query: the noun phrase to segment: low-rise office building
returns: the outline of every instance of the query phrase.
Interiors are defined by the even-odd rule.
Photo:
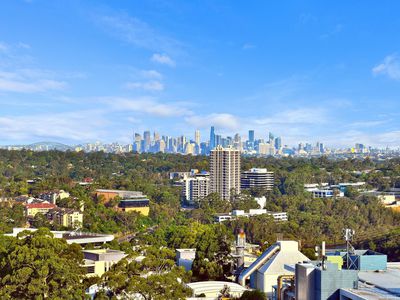
[[[96,196],[98,199],[101,198],[103,199],[105,203],[116,198],[116,197],[123,198],[133,198],[138,196],[142,196],[142,192],[134,191],[121,190],[101,189],[97,189],[96,192]]]
[[[150,211],[149,204],[149,200],[146,196],[142,194],[142,195],[126,199],[121,199],[118,205],[118,210],[126,212],[130,212],[134,211],[139,213],[145,216],[148,216]]]
[[[96,276],[100,277],[111,268],[111,266],[119,262],[119,261],[127,256],[124,252],[116,250],[106,249],[97,249],[93,250],[83,250],[84,258],[84,263],[83,267],[85,267],[86,271],[86,277]]]
[[[253,188],[267,191],[271,191],[273,189],[274,183],[274,174],[273,172],[269,172],[266,168],[253,168],[249,170],[241,173],[241,189],[251,189]]]
[[[252,217],[261,215],[265,215],[265,214],[273,217],[275,222],[276,221],[287,221],[288,217],[286,212],[274,212],[268,211],[265,209],[250,209],[247,213],[243,210],[234,210],[230,213],[218,214],[214,216],[214,220],[219,223],[225,221],[240,217]]]
[[[339,190],[327,189],[320,189],[317,188],[313,189],[308,189],[306,190],[312,193],[313,198],[325,198],[340,197],[344,197],[344,193]]]

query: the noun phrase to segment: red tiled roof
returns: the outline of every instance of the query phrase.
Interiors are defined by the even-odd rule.
[[[40,208],[44,209],[46,208],[51,209],[56,207],[56,205],[49,203],[30,203],[32,204],[27,204],[26,207],[28,209],[36,208],[40,209]]]

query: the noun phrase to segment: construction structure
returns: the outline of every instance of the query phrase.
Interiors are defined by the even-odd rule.
[[[299,245],[297,241],[278,241],[267,249],[261,256],[248,267],[241,272],[238,278],[238,283],[243,286],[250,285],[251,288],[260,290],[266,293],[268,297],[272,297],[274,291],[274,287],[277,283],[279,277],[283,275],[294,275],[294,270],[286,267],[288,265],[293,265],[299,262],[310,261],[307,257],[299,251]]]
[[[271,299],[279,300],[308,300],[312,299],[317,300],[361,300],[400,299],[400,263],[396,262],[388,263],[386,255],[369,250],[357,250],[352,246],[351,242],[355,232],[351,229],[343,229],[344,237],[346,241],[346,250],[342,251],[325,251],[325,243],[322,243],[318,261],[301,262],[294,265],[286,265],[287,269],[295,269],[295,274],[291,279],[283,282],[278,279]]]

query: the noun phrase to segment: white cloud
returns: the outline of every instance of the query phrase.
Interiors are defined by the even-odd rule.
[[[62,79],[75,78],[79,75],[81,78],[82,74],[77,72],[71,73],[56,72],[36,67],[31,67],[32,65],[33,58],[29,57],[27,60],[25,55],[20,55],[16,48],[22,48],[27,49],[30,45],[19,43],[21,44],[9,46],[4,44],[0,44],[0,53],[3,49],[8,52],[1,58],[0,65],[0,92],[27,93],[37,93],[56,90],[62,90],[67,87],[67,83]]]
[[[255,45],[250,43],[245,43],[242,47],[243,50],[247,50],[255,48]]]
[[[24,81],[8,80],[0,77],[0,91],[10,92],[25,93],[31,93],[42,92],[52,90],[60,90],[64,89],[67,85],[65,82],[52,80],[45,80],[45,79],[34,81]]]
[[[163,54],[156,53],[152,55],[151,60],[152,61],[160,64],[167,65],[173,67],[176,65],[175,61],[167,55],[165,54]]]
[[[153,81],[143,82],[130,82],[125,84],[125,88],[130,89],[142,89],[148,91],[162,91],[164,88],[164,84],[158,81],[154,80]]]
[[[109,33],[137,47],[139,47],[154,51],[165,51],[171,53],[176,53],[181,52],[181,43],[174,39],[163,35],[146,23],[137,18],[124,14],[111,14],[109,15],[98,15],[94,16],[93,20],[104,28]]]
[[[255,120],[255,124],[262,125],[288,124],[317,124],[326,123],[328,120],[328,115],[325,109],[321,108],[304,108],[300,109],[296,109],[279,112],[270,117],[263,118],[259,118]]]
[[[79,111],[56,113],[38,114],[34,114],[19,116],[0,116],[0,139],[10,141],[55,140],[63,140],[67,139],[76,141],[89,140],[100,138],[104,132],[101,127],[106,127],[108,123],[100,111],[92,110]]]
[[[393,121],[390,119],[385,119],[387,120],[382,120],[368,121],[370,120],[354,122],[349,125],[351,127],[359,128],[372,127],[380,126],[381,125],[386,124],[391,121]]]
[[[171,102],[161,103],[152,98],[148,97],[134,98],[135,99],[111,97],[113,98],[106,98],[102,101],[109,105],[110,109],[117,111],[128,111],[148,114],[153,116],[162,117],[175,117],[191,115],[192,113],[187,107],[181,103],[177,103]]]
[[[0,52],[6,52],[8,49],[8,45],[7,45],[4,43],[0,42]]]
[[[17,46],[20,48],[27,49],[31,49],[31,46],[29,44],[21,42],[19,42]]]
[[[238,130],[240,127],[240,123],[239,118],[231,114],[225,113],[215,113],[203,116],[195,115],[186,117],[185,120],[187,123],[197,128],[208,128],[211,126],[215,126],[219,129],[224,130]]]
[[[162,74],[155,70],[143,70],[140,72],[141,74],[144,78],[155,79],[161,79],[163,78]]]
[[[397,55],[393,54],[389,55],[384,58],[383,62],[377,65],[372,69],[372,73],[375,75],[385,75],[392,79],[396,80],[400,80],[400,64]]]
[[[52,90],[61,90],[66,88],[67,84],[66,82],[53,79],[54,75],[50,72],[45,70],[33,69],[18,69],[14,71],[4,71],[0,70],[0,91],[10,92],[25,93],[34,93],[47,91]]]
[[[344,28],[343,24],[336,24],[334,28],[330,31],[321,35],[320,36],[321,39],[326,39],[331,37],[342,32],[343,28]]]

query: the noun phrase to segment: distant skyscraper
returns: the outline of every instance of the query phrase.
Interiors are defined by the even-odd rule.
[[[215,136],[215,131],[214,126],[211,126],[210,135],[210,140],[209,147],[210,145],[210,150],[214,149],[216,145]]]
[[[248,132],[249,136],[249,142],[254,143],[255,139],[254,130],[249,130],[249,134]]]
[[[156,141],[155,144],[155,152],[160,152],[164,153],[166,148],[166,144],[164,140],[161,139],[161,140]]]
[[[136,133],[134,134],[133,151],[135,151],[139,153],[141,152],[141,143],[142,139],[140,134]]]
[[[242,150],[242,146],[241,137],[237,132],[234,137],[234,139],[233,143],[234,147],[236,150],[240,150],[240,151]]]
[[[144,141],[144,145],[143,152],[145,152],[149,151],[151,143],[151,136],[150,131],[144,131],[143,137]]]
[[[271,143],[272,144],[274,140],[274,136],[272,132],[269,132],[269,143]]]
[[[160,140],[160,134],[158,132],[154,131],[154,140],[155,142]]]
[[[248,133],[248,139],[247,146],[248,150],[254,150],[255,146],[254,140],[255,142],[254,130],[249,130]]]
[[[220,135],[215,135],[215,146],[219,146],[218,145],[222,146],[222,136]]]
[[[185,148],[187,141],[185,136],[181,136],[178,138],[177,145],[177,151],[181,153],[184,153],[185,152]]]
[[[282,142],[280,137],[276,137],[278,138],[275,138],[275,148],[276,150],[280,150],[282,147]]]
[[[195,132],[195,143],[198,145],[200,145],[200,132],[201,131],[197,130]]]
[[[210,193],[219,193],[222,199],[229,200],[231,195],[231,191],[233,190],[237,193],[241,192],[240,191],[240,151],[232,148],[224,148],[218,145],[215,149],[211,150],[210,161]]]

